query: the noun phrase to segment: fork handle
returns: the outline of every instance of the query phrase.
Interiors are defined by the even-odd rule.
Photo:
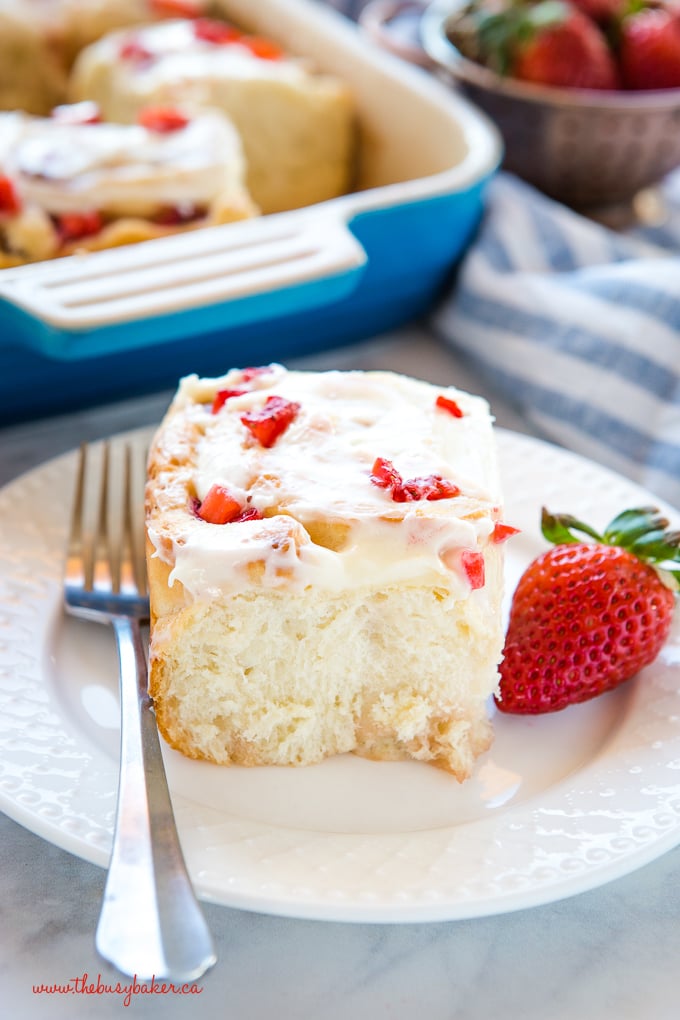
[[[147,691],[147,668],[139,621],[116,615],[112,620],[117,642],[120,668],[121,729],[121,756],[117,808],[113,844],[102,906],[96,934],[97,951],[124,974],[144,979],[160,977],[187,982],[199,978],[216,960],[211,936],[192,888],[179,843],[152,704]]]

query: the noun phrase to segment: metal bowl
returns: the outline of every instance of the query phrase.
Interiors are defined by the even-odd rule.
[[[448,37],[448,29],[465,0],[437,0],[426,9],[421,21],[421,43],[431,62],[498,125],[505,144],[504,167],[556,199],[575,208],[599,207],[630,202],[639,191],[656,183],[680,164],[680,89],[632,92],[566,89],[528,84],[500,76],[461,55]]]

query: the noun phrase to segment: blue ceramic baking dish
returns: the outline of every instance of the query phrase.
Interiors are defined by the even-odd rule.
[[[353,88],[359,110],[360,132],[358,186],[352,194],[308,208],[116,249],[0,271],[0,422],[5,423],[169,387],[184,373],[219,374],[232,366],[281,360],[356,341],[392,328],[426,312],[451,276],[482,215],[485,188],[501,160],[501,144],[496,129],[468,103],[425,73],[380,51],[353,25],[310,0],[261,0],[253,11],[246,0],[224,0],[225,11],[236,20],[248,20],[298,53],[310,53],[324,70],[342,75]]]

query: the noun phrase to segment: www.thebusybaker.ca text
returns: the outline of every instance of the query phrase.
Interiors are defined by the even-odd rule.
[[[42,984],[33,984],[33,994],[56,995],[115,995],[120,996],[125,1007],[129,1006],[133,996],[158,995],[200,995],[204,989],[195,983],[176,984],[172,982],[160,981],[153,976],[149,980],[139,981],[135,974],[130,983],[110,983],[103,980],[100,973],[94,981],[85,971],[81,976],[69,979],[66,983]]]

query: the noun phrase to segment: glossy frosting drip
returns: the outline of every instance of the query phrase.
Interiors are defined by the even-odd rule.
[[[178,529],[175,516],[172,533],[162,531],[162,515],[178,494],[160,495],[160,513],[151,515],[149,534],[158,554],[172,566],[171,580],[179,580],[193,596],[209,597],[262,585],[292,591],[314,586],[329,590],[400,583],[431,584],[461,598],[472,588],[461,558],[467,553],[481,553],[487,545],[500,512],[501,497],[489,406],[480,397],[383,372],[288,372],[278,365],[244,383],[238,370],[216,380],[190,376],[181,382],[172,413],[178,429],[163,432],[160,460],[173,459],[180,451],[171,447],[188,431],[198,435],[185,485],[200,503],[214,484],[222,485],[245,507],[255,507],[265,518],[221,525],[209,524],[186,512]],[[461,491],[458,497],[432,501],[394,502],[389,492],[371,483],[372,468],[377,457],[388,458],[405,479],[435,474],[455,483]],[[296,417],[270,449],[262,447],[240,420],[244,413],[258,409],[274,394],[301,405]],[[219,389],[245,389],[249,392],[230,398],[216,414],[211,411],[212,399]],[[454,398],[464,414],[458,419],[434,404],[439,393]]]
[[[14,113],[0,114],[0,164],[3,172],[12,178],[24,204],[33,204],[53,214],[83,211],[93,209],[112,215],[149,215],[162,206],[178,206],[184,203],[207,207],[219,195],[242,180],[243,159],[240,141],[230,122],[218,113],[210,111],[193,117],[185,127],[165,133],[148,130],[140,125],[98,124],[71,124]]]

